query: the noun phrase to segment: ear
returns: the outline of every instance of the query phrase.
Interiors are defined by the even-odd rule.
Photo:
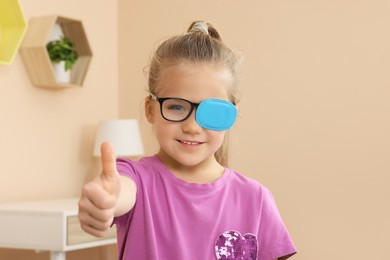
[[[145,102],[145,116],[149,123],[153,123],[153,103],[154,103],[152,99],[150,97],[146,97]]]

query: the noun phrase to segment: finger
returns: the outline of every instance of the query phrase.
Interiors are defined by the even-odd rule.
[[[104,181],[98,178],[97,180],[89,183],[84,186],[82,190],[82,198],[79,203],[79,207],[84,209],[89,212],[94,212],[98,213],[101,209],[111,209],[115,207],[116,202],[116,198],[114,192],[116,192],[112,190],[113,194],[110,194],[108,189],[113,189],[112,187],[108,187],[108,183],[103,183]]]
[[[107,178],[110,179],[114,177],[116,178],[118,174],[116,164],[116,158],[114,150],[112,146],[109,142],[103,142],[101,146],[101,158],[103,171],[102,175]]]
[[[99,222],[106,222],[111,220],[114,216],[114,211],[115,209],[113,207],[104,209],[102,209],[97,206],[91,201],[88,199],[84,199],[79,201],[79,213],[80,215],[85,214],[89,216]]]
[[[101,238],[106,236],[108,230],[104,231],[98,230],[93,227],[86,224],[82,224],[80,225],[83,230],[88,233],[96,237],[100,237]]]
[[[109,230],[113,221],[113,217],[105,221],[101,221],[88,214],[88,213],[84,211],[80,211],[78,215],[78,220],[79,218],[80,223],[87,225],[94,228],[95,229],[101,231],[105,231]]]

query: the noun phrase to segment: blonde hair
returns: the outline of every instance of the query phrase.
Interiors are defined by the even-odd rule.
[[[233,81],[228,91],[229,97],[231,102],[237,105],[240,99],[239,91],[238,87],[239,83],[239,70],[241,58],[223,43],[219,34],[215,28],[209,23],[202,21],[194,21],[189,27],[186,33],[182,35],[174,36],[163,42],[157,49],[152,58],[151,63],[149,68],[148,83],[150,93],[158,95],[158,86],[159,78],[163,69],[168,66],[176,65],[181,62],[211,63],[224,66],[230,70],[232,75]],[[228,163],[228,131],[222,145],[215,154],[216,160],[223,166],[227,167]]]

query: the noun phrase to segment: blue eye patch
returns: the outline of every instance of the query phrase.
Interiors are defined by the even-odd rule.
[[[199,104],[197,108],[195,118],[197,123],[203,128],[216,131],[221,131],[231,129],[236,119],[237,115],[237,110],[236,106],[229,102],[224,100],[216,99],[206,99]]]

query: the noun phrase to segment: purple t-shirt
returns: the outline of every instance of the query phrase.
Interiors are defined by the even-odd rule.
[[[205,260],[226,259],[269,260],[296,253],[294,245],[284,224],[279,214],[271,192],[259,183],[240,174],[230,169],[226,169],[222,177],[210,184],[198,184],[188,183],[174,176],[162,163],[157,156],[145,157],[138,162],[131,161],[127,159],[118,159],[117,164],[120,174],[130,177],[137,185],[136,203],[131,211],[114,219],[117,229],[119,259],[130,260],[152,260],[156,259],[169,260]]]

